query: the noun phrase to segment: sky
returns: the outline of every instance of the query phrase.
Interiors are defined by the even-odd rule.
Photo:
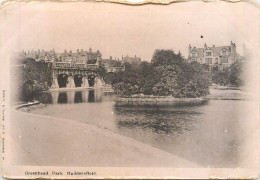
[[[242,54],[241,48],[244,42],[251,49],[259,49],[258,39],[259,29],[259,13],[256,11],[257,7],[246,2],[238,3],[215,2],[205,3],[199,2],[193,2],[175,3],[167,6],[159,5],[128,6],[119,4],[99,3],[53,3],[49,2],[43,3],[36,2],[24,3],[15,3],[4,7],[0,12],[0,35],[0,43],[1,51],[16,51],[32,49],[43,49],[47,50],[54,49],[61,53],[64,49],[76,51],[76,49],[87,49],[91,47],[94,50],[99,49],[105,59],[111,56],[120,58],[122,55],[139,56],[144,60],[150,60],[155,49],[172,49],[175,51],[180,51],[187,58],[188,45],[202,47],[206,42],[210,47],[214,44],[218,46],[230,44],[231,40],[236,43],[238,52]]]
[[[176,52],[180,51],[184,57],[188,57],[188,46],[190,43],[192,47],[203,47],[205,42],[209,46],[213,45],[218,46],[230,45],[230,41],[236,43],[238,52],[242,55],[242,47],[243,43],[251,49],[259,47],[256,41],[257,34],[259,33],[259,16],[256,6],[248,3],[237,3],[215,2],[205,3],[198,1],[194,2],[174,3],[170,5],[151,5],[133,6],[110,3],[81,2],[61,3],[49,2],[41,3],[37,2],[23,3],[17,3],[5,7],[5,11],[1,11],[0,18],[5,21],[0,25],[5,28],[6,40],[10,41],[10,47],[13,51],[37,49],[49,50],[54,48],[58,52],[81,49],[87,50],[91,47],[93,51],[99,50],[104,58],[114,57],[119,58],[127,55],[132,56],[136,55],[144,60],[150,61],[155,50],[158,49],[171,49]]]

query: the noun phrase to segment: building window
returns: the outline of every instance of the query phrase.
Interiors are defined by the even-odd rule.
[[[192,57],[195,57],[196,55],[196,53],[194,51],[192,54]]]
[[[218,63],[218,58],[215,58],[215,63]]]
[[[206,56],[211,56],[211,52],[206,52]]]
[[[224,49],[222,52],[222,55],[227,55],[226,51]]]

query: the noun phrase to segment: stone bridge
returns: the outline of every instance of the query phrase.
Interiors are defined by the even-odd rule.
[[[77,63],[69,62],[53,62],[53,81],[52,88],[63,88],[88,87],[95,87],[102,86],[102,82],[101,78],[97,73],[98,64]]]

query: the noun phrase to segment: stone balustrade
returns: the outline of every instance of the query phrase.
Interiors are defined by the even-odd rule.
[[[81,69],[97,69],[98,67],[98,65],[96,64],[88,64],[80,63],[64,62],[54,62],[53,64],[53,68],[59,69],[60,68],[78,69],[80,68]]]

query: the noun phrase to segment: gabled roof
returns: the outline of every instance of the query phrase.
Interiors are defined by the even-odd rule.
[[[194,48],[190,51],[193,52],[197,52],[198,53],[198,57],[203,57],[204,55],[204,48]]]
[[[226,50],[230,52],[231,51],[231,47],[229,46],[222,46],[218,47],[211,47],[211,48],[213,52],[213,56],[217,56],[221,55],[221,51],[225,49]]]
[[[66,52],[68,51],[61,53],[58,54],[63,57],[64,56],[70,56],[74,57],[79,56],[94,55],[101,55],[101,53],[97,50],[96,52],[90,51],[82,51],[84,50],[77,52]]]
[[[198,53],[198,57],[202,57],[204,56],[204,52],[208,50],[211,50],[213,54],[213,56],[217,56],[221,55],[221,51],[224,49],[225,49],[230,52],[231,51],[231,47],[229,46],[220,46],[218,47],[208,47],[207,49],[201,48],[192,48],[191,50],[191,54],[192,52],[196,52]]]

